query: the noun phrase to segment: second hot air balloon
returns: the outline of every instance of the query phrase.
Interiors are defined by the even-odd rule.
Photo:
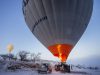
[[[8,44],[7,47],[8,52],[11,53],[13,49],[14,48],[12,44]]]
[[[31,31],[36,37],[52,54],[57,57],[62,61],[60,62],[65,62],[67,59],[69,54],[73,48],[79,40],[84,32],[85,31],[90,19],[92,13],[93,7],[93,0],[23,0],[23,12],[25,20],[27,24]]]

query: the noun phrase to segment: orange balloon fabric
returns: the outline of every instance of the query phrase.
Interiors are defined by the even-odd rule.
[[[73,47],[72,45],[66,44],[57,44],[53,45],[48,47],[48,48],[53,55],[57,57],[62,61],[60,62],[65,62],[67,60],[68,56],[71,51]]]

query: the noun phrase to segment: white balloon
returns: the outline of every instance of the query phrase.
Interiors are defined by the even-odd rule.
[[[44,46],[48,48],[50,46],[57,44],[68,44],[73,46],[74,47],[79,40],[86,29],[90,19],[92,13],[93,7],[93,0],[23,0],[23,11],[25,19],[26,22],[31,31]]]

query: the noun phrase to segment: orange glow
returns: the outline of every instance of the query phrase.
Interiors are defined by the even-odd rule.
[[[67,59],[69,54],[73,47],[72,45],[66,44],[56,44],[54,45],[48,47],[48,48],[53,55],[57,57],[62,61],[60,62],[65,62]]]

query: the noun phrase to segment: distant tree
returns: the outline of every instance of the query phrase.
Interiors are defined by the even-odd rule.
[[[31,60],[35,62],[35,61],[39,61],[40,59],[40,57],[41,53],[35,54],[36,53],[32,53],[31,56]]]
[[[30,56],[31,56],[31,60],[33,60],[35,56],[35,53],[31,53]]]
[[[27,55],[30,53],[25,51],[21,51],[18,53],[18,57],[19,56],[21,61],[22,61],[26,60],[27,56]]]

